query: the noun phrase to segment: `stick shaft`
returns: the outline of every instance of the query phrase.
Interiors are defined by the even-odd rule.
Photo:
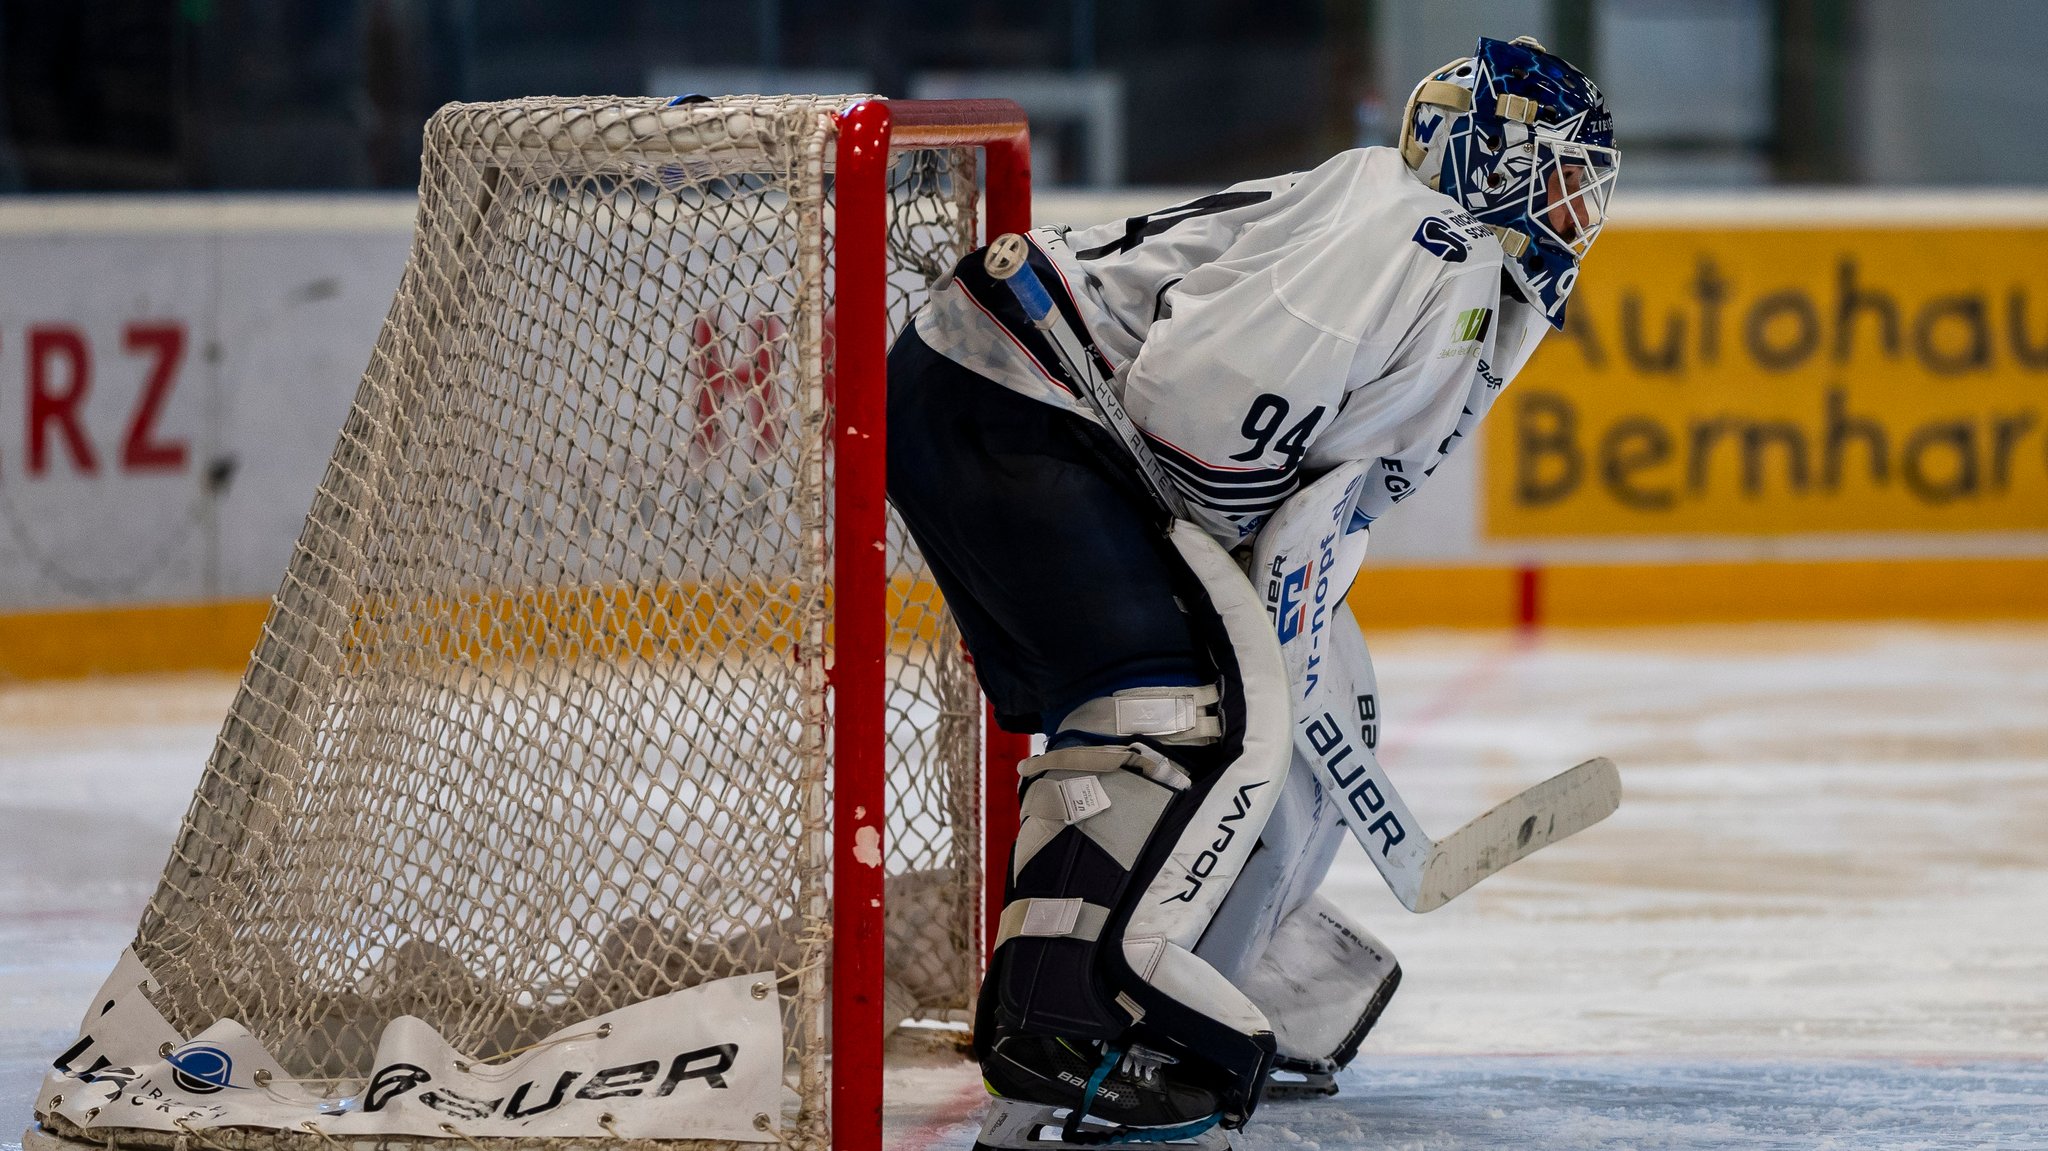
[[[983,266],[992,277],[1006,284],[1034,326],[1046,335],[1064,369],[1105,426],[1113,432],[1137,465],[1153,500],[1170,519],[1189,519],[1189,512],[1183,498],[1123,406],[1113,387],[1092,368],[1093,359],[1084,352],[1087,342],[1076,333],[1028,262],[1028,240],[1013,232],[998,238],[988,249]]]

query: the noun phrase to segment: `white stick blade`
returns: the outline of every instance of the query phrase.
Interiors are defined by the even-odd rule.
[[[1437,843],[1425,868],[1421,888],[1409,910],[1419,912],[1434,911],[1484,878],[1539,849],[1597,823],[1617,809],[1622,794],[1618,768],[1607,758],[1596,758],[1580,764],[1525,791],[1480,816]]]

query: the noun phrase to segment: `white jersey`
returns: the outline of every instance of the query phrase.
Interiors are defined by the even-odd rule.
[[[1310,172],[1251,182],[1162,211],[1088,229],[1041,228],[1029,234],[1046,287],[1082,320],[1131,415],[1185,496],[1197,521],[1229,547],[1251,534],[1305,481],[1344,461],[1373,460],[1358,513],[1375,519],[1413,491],[1472,429],[1548,330],[1539,312],[1502,290],[1504,257],[1492,232],[1415,178],[1393,148],[1343,152]],[[1042,340],[987,278],[966,274],[936,292],[915,321],[920,336],[937,352],[1015,391],[1096,419],[1087,402],[1073,391]]]

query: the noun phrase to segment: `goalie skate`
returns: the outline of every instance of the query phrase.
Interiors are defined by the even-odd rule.
[[[975,1146],[977,1151],[1068,1146],[1096,1146],[1139,1143],[1227,1151],[1229,1144],[1219,1126],[1218,1095],[1178,1074],[1174,1059],[1138,1046],[1124,1052],[1092,1042],[1016,1033],[999,1039],[983,1064],[985,1082],[993,1097]]]
[[[1230,1145],[1221,1128],[1213,1126],[1200,1133],[1176,1138],[1169,1130],[1127,1126],[1090,1118],[1080,1125],[1077,1139],[1066,1138],[1065,1129],[1071,1108],[994,1097],[973,1151],[1014,1151],[1018,1149],[1131,1144],[1190,1149],[1194,1151],[1229,1151]]]

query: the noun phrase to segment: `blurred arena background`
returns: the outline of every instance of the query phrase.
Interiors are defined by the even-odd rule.
[[[2048,88],[2001,83],[1992,115],[1984,85],[2034,72],[2028,48],[2048,32],[2048,8],[2015,0],[1494,0],[1448,6],[1413,2],[959,4],[912,0],[850,6],[803,0],[153,2],[0,5],[0,368],[0,675],[22,677],[241,665],[394,286],[409,242],[422,122],[443,101],[576,92],[872,91],[911,96],[1009,95],[1031,111],[1040,222],[1096,223],[1251,175],[1312,165],[1337,148],[1387,142],[1413,78],[1489,33],[1530,32],[1586,66],[1612,93],[1626,155],[1614,226],[1589,261],[1570,331],[1548,343],[1469,450],[1377,532],[1359,614],[1381,626],[1660,623],[1771,618],[2032,617],[2048,614],[2048,194],[2048,154],[2018,127],[2048,118]]]
[[[1579,756],[1612,754],[1631,790],[1615,821],[1527,862],[1442,914],[1403,918],[1359,855],[1334,880],[1407,959],[1414,979],[1371,1042],[1381,1081],[1265,1140],[1320,1146],[2042,1146],[2048,1038],[2048,313],[2048,87],[2041,80],[2048,5],[2027,0],[1146,0],[207,0],[0,0],[0,793],[0,987],[0,1140],[131,929],[266,611],[407,257],[423,122],[443,102],[576,93],[876,92],[899,97],[1008,96],[1031,113],[1038,222],[1093,224],[1393,138],[1409,86],[1480,36],[1532,35],[1581,65],[1609,91],[1624,159],[1611,224],[1588,259],[1565,332],[1550,338],[1468,447],[1375,532],[1352,603],[1382,662],[1392,772],[1419,761],[1417,814],[1445,829]],[[942,1101],[911,1143],[928,1146],[981,1097],[955,1067],[890,1087]]]

